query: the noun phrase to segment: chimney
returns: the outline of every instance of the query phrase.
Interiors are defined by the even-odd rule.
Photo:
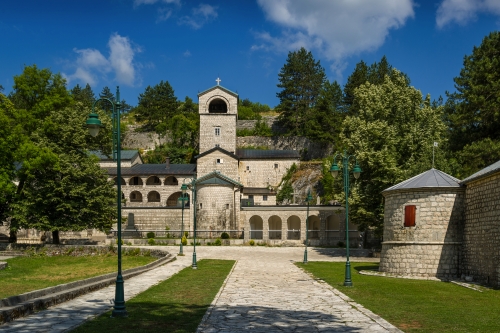
[[[165,163],[166,169],[169,169],[170,165],[170,158],[168,157],[166,157]]]

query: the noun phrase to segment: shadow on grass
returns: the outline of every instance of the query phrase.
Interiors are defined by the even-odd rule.
[[[353,268],[357,271],[367,270],[376,271],[378,272],[379,268],[379,267],[378,263],[377,265],[366,265],[368,266],[355,265]]]
[[[344,248],[328,248],[316,247],[312,250],[320,254],[331,257],[346,257],[346,249]],[[351,248],[350,251],[350,257],[358,258],[357,257],[365,258],[368,251],[369,250],[363,249],[355,249]]]

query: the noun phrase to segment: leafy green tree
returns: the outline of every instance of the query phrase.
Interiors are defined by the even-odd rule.
[[[465,56],[462,68],[458,77],[454,78],[456,93],[447,93],[448,100],[445,106],[447,122],[450,130],[450,146],[453,153],[458,156],[459,163],[464,167],[461,176],[465,177],[495,162],[500,159],[500,60],[499,56],[500,50],[500,32],[496,31],[486,36],[479,47],[474,47],[471,55]]]
[[[193,102],[193,101],[190,97],[186,96],[184,102],[181,102],[179,107],[179,111],[183,113],[196,114],[197,116],[198,110],[198,104]]]
[[[174,146],[181,147],[196,147],[199,129],[199,123],[198,116],[195,121],[194,119],[190,119],[183,114],[177,114],[171,118],[168,122],[168,126],[170,135],[171,142]]]
[[[59,110],[71,104],[71,97],[66,88],[66,80],[59,74],[54,74],[48,69],[40,69],[35,65],[30,66],[25,66],[22,74],[14,77],[14,83],[13,90],[9,97],[16,109],[24,109],[30,112],[38,119],[42,119],[47,116],[50,111],[55,110]]]
[[[96,99],[91,87],[87,82],[86,87],[82,89],[78,83],[70,92],[72,97],[75,101],[83,103],[83,105],[89,108],[91,108]]]
[[[407,77],[394,69],[391,76],[386,75],[383,84],[372,84],[368,82],[355,89],[353,104],[358,106],[358,114],[348,115],[343,122],[343,129],[340,135],[343,147],[350,153],[355,154],[363,172],[360,179],[353,183],[350,199],[352,220],[359,225],[361,230],[375,226],[380,232],[383,224],[383,198],[380,191],[431,168],[432,164],[432,147],[435,140],[446,146],[446,126],[443,120],[443,107],[432,107],[429,96],[423,100],[420,91],[407,85]],[[436,167],[444,171],[449,172],[445,158],[436,158]],[[339,191],[333,198],[343,203],[344,194],[340,190],[343,177],[337,177]]]
[[[144,123],[144,127],[149,130],[153,130],[160,134],[164,134],[168,120],[177,112],[179,105],[178,101],[171,86],[168,81],[161,81],[160,83],[152,87],[148,86],[143,94],[140,93],[138,105],[135,109],[135,115],[137,120]]]
[[[109,87],[105,86],[99,95],[99,98],[106,98],[112,101],[115,101],[115,97],[113,93],[111,91]],[[102,109],[108,114],[112,114],[112,110],[113,108],[111,104],[107,102],[103,101],[100,101],[98,106]]]
[[[315,61],[313,54],[302,47],[299,51],[289,52],[286,62],[278,75],[280,84],[276,85],[282,90],[277,93],[280,103],[276,108],[280,113],[279,119],[288,130],[288,134],[293,135],[305,135],[307,121],[309,117],[310,110],[315,107],[317,103],[326,78],[324,70],[319,61]]]

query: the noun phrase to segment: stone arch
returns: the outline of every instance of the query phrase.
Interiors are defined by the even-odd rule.
[[[250,218],[249,222],[250,226],[250,239],[263,239],[263,220],[260,216],[256,215],[255,215]]]
[[[118,185],[118,181],[117,178],[119,177],[114,177],[113,180],[113,182],[115,186]],[[126,183],[124,179],[122,178],[124,177],[120,177],[121,179],[121,185],[126,185]]]
[[[132,191],[130,194],[130,202],[143,202],[142,193],[138,191]]]
[[[136,186],[142,186],[143,184],[143,182],[141,178],[137,176],[132,177],[129,181],[129,185]]]
[[[166,205],[170,207],[181,206],[179,203],[179,199],[183,193],[180,191],[174,193],[169,196],[166,202]]]
[[[320,220],[319,216],[313,215],[311,216],[309,216],[309,233],[308,237],[311,239],[319,239],[320,224]]]
[[[287,220],[287,228],[288,230],[287,235],[287,239],[292,240],[300,240],[300,231],[301,221],[299,217],[295,215],[291,215]]]
[[[209,101],[208,108],[208,112],[211,113],[227,113],[228,111],[228,103],[221,98],[217,97]]]
[[[269,239],[281,239],[282,237],[282,221],[280,217],[276,215],[272,215],[268,220],[269,232]]]
[[[332,214],[327,217],[326,222],[326,236],[328,241],[331,242],[337,242],[341,240],[342,239],[341,234],[340,228],[341,222],[340,214]]]
[[[172,176],[169,176],[165,178],[164,185],[176,185],[176,186],[178,185],[178,181],[176,177]]]
[[[162,183],[159,177],[155,176],[151,176],[147,178],[146,185],[161,185]]]
[[[161,201],[161,197],[159,192],[155,191],[152,191],[148,193],[148,202],[159,202]]]

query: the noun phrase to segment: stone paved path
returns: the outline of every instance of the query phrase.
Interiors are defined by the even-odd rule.
[[[205,258],[238,260],[233,270],[198,328],[198,332],[242,332],[250,330],[255,333],[293,332],[401,332],[383,319],[375,315],[325,283],[317,281],[295,266],[293,262],[302,260],[304,248],[228,247],[198,247],[197,252],[198,260]],[[114,297],[114,286],[112,286],[53,307],[28,317],[0,326],[0,332],[14,333],[35,332],[68,332],[83,322],[112,308],[110,300]],[[185,256],[172,263],[125,281],[126,300],[167,278],[191,264],[191,247],[185,247]],[[345,258],[328,256],[328,250],[309,250],[309,261],[345,261]],[[351,258],[351,261],[379,261],[372,258]],[[175,252],[174,248],[168,247],[170,251]]]

